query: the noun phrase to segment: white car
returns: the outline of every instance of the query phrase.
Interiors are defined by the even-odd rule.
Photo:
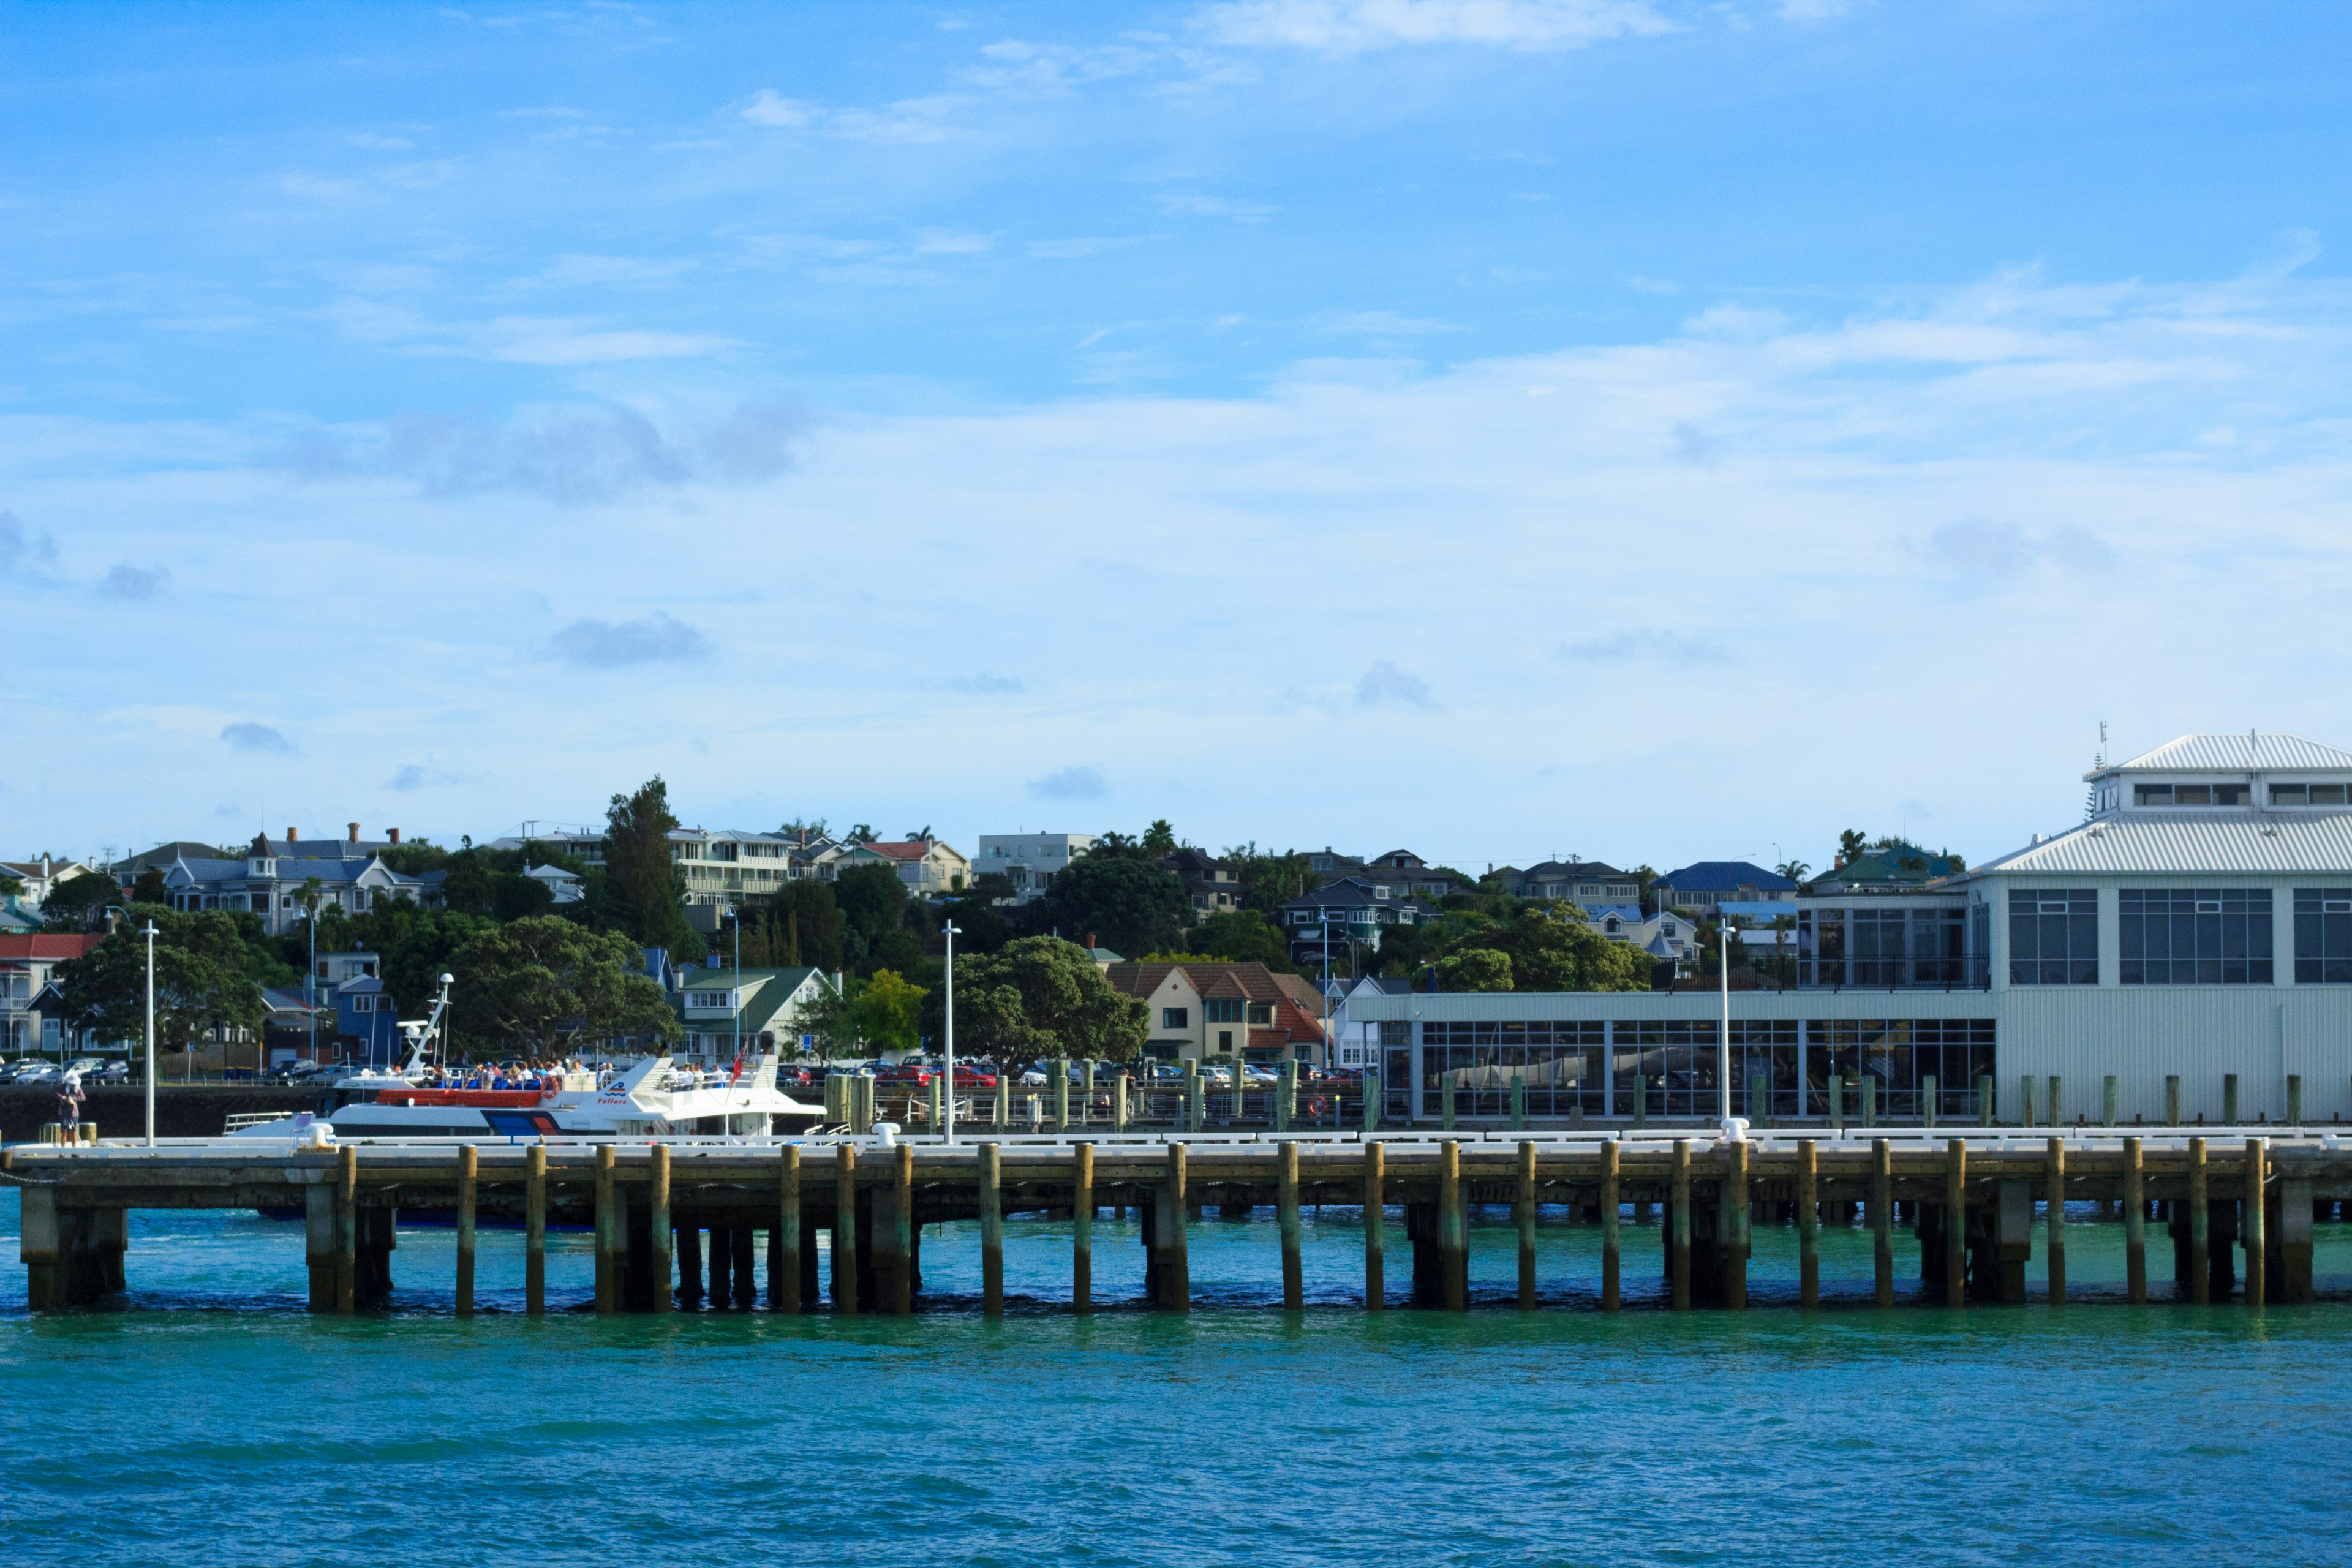
[[[68,1063],[64,1071],[68,1074],[81,1077],[95,1076],[108,1065],[102,1058],[80,1058]]]
[[[20,1066],[8,1081],[16,1086],[57,1080],[63,1076],[59,1068],[53,1064],[40,1062]]]

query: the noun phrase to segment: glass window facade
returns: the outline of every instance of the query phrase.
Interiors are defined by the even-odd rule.
[[[2117,894],[2121,984],[2268,984],[2273,981],[2273,896],[2269,889],[2123,889]]]
[[[2294,979],[2297,984],[2352,984],[2352,888],[2294,889]]]
[[[1798,985],[1811,988],[1937,988],[1980,987],[1986,984],[1982,948],[1969,949],[1968,910],[1956,906],[1807,909],[1797,913]]]
[[[1916,1118],[1924,1112],[1926,1079],[1936,1079],[1938,1117],[1964,1121],[1977,1118],[1979,1079],[1995,1073],[1994,1022],[1990,1019],[1810,1021],[1807,1026],[1805,1116],[1827,1117],[1831,1076],[1842,1077],[1848,1098],[1846,1110],[1849,1120],[1858,1113],[1857,1089],[1865,1073],[1874,1079],[1878,1113],[1890,1118]]]
[[[2098,983],[2097,897],[2094,889],[2012,890],[2010,895],[2010,984],[2094,985]]]
[[[1513,1079],[1523,1079],[1529,1117],[1566,1116],[1578,1110],[1598,1116],[1606,1112],[1606,1092],[1601,1069],[1608,1026],[1602,1022],[1503,1021],[1423,1024],[1422,1066],[1430,1114],[1443,1115],[1443,1089],[1449,1079],[1454,1087],[1456,1115],[1481,1118],[1508,1117]]]

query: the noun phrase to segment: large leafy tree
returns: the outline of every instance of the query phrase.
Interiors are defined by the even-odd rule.
[[[104,922],[104,908],[108,903],[124,903],[123,893],[112,877],[99,873],[86,873],[55,882],[41,908],[46,928],[56,932],[86,932],[99,930]]]
[[[1223,858],[1231,862],[1251,908],[1269,911],[1305,895],[1318,880],[1307,857],[1294,850],[1279,855],[1259,849],[1255,842],[1227,848]]]
[[[1055,874],[1044,894],[1024,912],[1031,931],[1057,933],[1066,940],[1081,942],[1088,940],[1129,956],[1182,948],[1190,910],[1181,880],[1131,847],[1097,847]]]
[[[955,1003],[960,1047],[1004,1060],[1056,1055],[1128,1062],[1139,1056],[1148,1030],[1145,1004],[1115,989],[1082,947],[1050,937],[1026,937],[1011,942],[997,952],[957,964]]]
[[[1435,963],[1441,988],[1463,990],[1512,989],[1548,992],[1647,990],[1652,964],[1650,954],[1631,943],[1612,942],[1593,929],[1580,909],[1570,903],[1525,905],[1505,919],[1474,916],[1449,918],[1447,938],[1423,957]]]
[[[534,915],[479,933],[456,956],[453,1003],[457,1031],[467,1039],[499,1049],[548,1057],[614,1040],[649,1037],[667,1040],[681,1031],[662,989],[638,969],[643,955],[620,933],[593,931],[561,917]]]
[[[892,865],[870,863],[847,868],[839,873],[833,883],[833,897],[845,929],[845,944],[853,959],[863,958],[876,950],[887,933],[902,928],[907,898],[906,887]]]
[[[704,951],[701,940],[687,922],[682,905],[684,884],[673,860],[668,835],[680,825],[668,805],[666,783],[657,775],[629,795],[615,795],[610,803],[605,847],[605,896],[612,919],[618,927],[643,945],[666,947],[677,956],[695,959]]]
[[[1232,962],[1257,962],[1277,972],[1292,972],[1287,941],[1280,928],[1256,909],[1214,912],[1205,917],[1185,940],[1188,950],[1204,956]]]
[[[143,906],[138,913],[154,922],[156,1034],[158,1049],[176,1048],[221,1026],[259,1029],[264,1016],[260,990],[248,973],[249,950],[236,921],[224,912],[186,913]],[[88,954],[59,965],[57,971],[70,1023],[109,1040],[139,1040],[143,1037],[147,943],[128,930],[98,943]]]
[[[914,1050],[920,1043],[919,1032],[926,988],[911,983],[891,969],[878,970],[864,986],[857,999],[856,1016],[865,1048],[870,1053]]]
[[[498,928],[491,917],[446,910],[424,910],[405,898],[382,902],[356,918],[330,908],[320,914],[320,950],[375,952],[381,962],[380,975],[403,1017],[424,1017],[438,992],[440,974],[453,972],[458,952],[477,938]]]

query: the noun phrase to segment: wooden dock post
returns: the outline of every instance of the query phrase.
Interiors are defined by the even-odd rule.
[[[2164,1122],[2167,1127],[2177,1127],[2182,1124],[2181,1110],[2180,1079],[2178,1075],[2166,1075],[2164,1081]]]
[[[2209,1253],[2209,1185],[2206,1140],[2200,1136],[2189,1140],[2189,1283],[2191,1302],[2201,1305],[2210,1303]]]
[[[1169,1310],[1190,1311],[1186,1146],[1179,1141],[1167,1145],[1168,1164],[1158,1219],[1160,1251],[1159,1276],[1161,1294],[1160,1306]]]
[[[1828,1112],[1830,1127],[1833,1136],[1842,1135],[1844,1122],[1844,1080],[1842,1074],[1831,1074],[1828,1079]]]
[[[475,1314],[478,1160],[477,1146],[468,1142],[458,1150],[458,1190],[456,1220],[456,1262],[455,1312],[457,1317],[469,1317]]]
[[[1129,1122],[1129,1075],[1122,1069],[1115,1078],[1113,1085],[1113,1129],[1115,1132],[1126,1132]]]
[[[675,1266],[677,1278],[676,1300],[690,1309],[698,1307],[704,1299],[703,1231],[698,1221],[677,1226],[675,1232]]]
[[[1622,1258],[1620,1227],[1621,1193],[1621,1145],[1616,1139],[1609,1139],[1601,1143],[1601,1308],[1605,1314],[1618,1312],[1622,1305]]]
[[[1980,1074],[1977,1079],[1979,1119],[1979,1125],[1990,1126],[1995,1124],[1997,1114],[1997,1093],[1993,1074]]]
[[[1511,1077],[1509,1089],[1509,1106],[1510,1128],[1514,1131],[1524,1131],[1527,1124],[1527,1098],[1524,1072],[1514,1072]]]
[[[1449,1132],[1454,1131],[1456,1126],[1456,1080],[1453,1073],[1447,1072],[1443,1076],[1442,1089],[1442,1121],[1443,1130]]]
[[[339,1148],[335,1192],[336,1257],[335,1272],[336,1310],[341,1315],[353,1315],[357,1306],[358,1238],[356,1149],[348,1145]]]
[[[998,1068],[992,1119],[993,1130],[1003,1131],[1009,1130],[1012,1117],[1011,1100],[1011,1075],[1003,1067]]]
[[[1874,1290],[1875,1303],[1883,1308],[1894,1304],[1893,1202],[1892,1194],[1891,1147],[1888,1139],[1873,1140],[1872,1184],[1869,1199],[1870,1223],[1873,1234]]]
[[[1362,1079],[1361,1126],[1362,1133],[1368,1136],[1376,1131],[1380,1121],[1381,1093],[1381,1075],[1378,1068],[1366,1069]]]
[[[1465,1311],[1467,1259],[1466,1223],[1460,1176],[1460,1142],[1448,1139],[1440,1147],[1437,1215],[1436,1218],[1439,1258],[1444,1308],[1451,1311]],[[1447,1078],[1447,1100],[1450,1109],[1452,1079]]]
[[[1070,1102],[1070,1059],[1065,1056],[1052,1059],[1055,1075],[1054,1107],[1055,1127],[1056,1133],[1066,1133],[1070,1124],[1069,1106]]]
[[[1279,1066],[1272,1121],[1274,1129],[1278,1132],[1287,1132],[1295,1110],[1297,1068],[1297,1058],[1286,1058]]]
[[[2290,1179],[2283,1176],[2278,1184],[2278,1225],[2271,1244],[2276,1254],[2276,1289],[2269,1294],[2283,1303],[2304,1304],[2313,1300],[2313,1236],[2314,1217],[2313,1184],[2308,1178]]]
[[[2146,1213],[2142,1143],[2138,1136],[2126,1136],[2123,1141],[2122,1198],[2125,1227],[2128,1300],[2135,1305],[2144,1305],[2147,1299],[2146,1245]]]
[[[671,1210],[671,1149],[665,1143],[655,1143],[650,1151],[652,1163],[649,1202],[649,1237],[651,1256],[650,1310],[657,1313],[669,1311],[673,1304],[673,1221]]]
[[[1531,1141],[1522,1141],[1517,1147],[1517,1186],[1513,1211],[1517,1233],[1517,1303],[1520,1310],[1534,1310],[1537,1303],[1536,1217],[1536,1144]]]
[[[941,1076],[932,1075],[928,1085],[928,1131],[939,1132],[944,1125],[944,1080]]]
[[[1671,1300],[1674,1310],[1687,1311],[1692,1306],[1692,1223],[1691,1140],[1676,1139],[1674,1147],[1671,1184],[1672,1216],[1670,1240]]]
[[[2116,1124],[2118,1113],[2117,1079],[2116,1075],[2105,1075],[2103,1079],[2102,1097],[2102,1110],[2103,1125],[2112,1127]]]
[[[1646,1121],[1647,1086],[1648,1080],[1647,1075],[1638,1073],[1634,1075],[1632,1113],[1633,1126],[1637,1129],[1644,1128]]]
[[[2223,1106],[2221,1121],[2225,1126],[2237,1126],[2241,1120],[2240,1076],[2234,1073],[2223,1074]]]
[[[897,1147],[891,1194],[893,1202],[890,1235],[891,1275],[887,1288],[889,1310],[897,1316],[910,1315],[915,1286],[915,1261],[913,1172],[914,1149],[902,1142]]]
[[[1383,1144],[1371,1141],[1363,1146],[1362,1166],[1363,1177],[1365,1304],[1366,1310],[1377,1311],[1384,1309],[1384,1223],[1385,1210]]]
[[[2047,1268],[2050,1301],[2053,1306],[2064,1304],[2066,1290],[2065,1237],[2065,1149],[2063,1138],[2053,1136],[2047,1141],[2045,1156],[2046,1229]]]
[[[1967,1281],[1967,1225],[1966,1184],[1967,1145],[1964,1139],[1948,1139],[1946,1147],[1944,1236],[1945,1305],[1955,1308],[1964,1303]]]
[[[1748,1305],[1747,1269],[1750,1241],[1749,1163],[1750,1145],[1743,1139],[1727,1145],[1727,1173],[1723,1181],[1717,1221],[1717,1239],[1721,1251],[1721,1274],[1724,1306],[1743,1310]]]
[[[330,1315],[337,1310],[338,1224],[336,1184],[320,1181],[305,1186],[306,1248],[309,1280],[309,1310],[314,1314]],[[36,1189],[26,1189],[26,1202],[32,1202]],[[37,1298],[30,1303],[35,1310],[41,1310]]]
[[[1921,1087],[1921,1107],[1923,1126],[1933,1129],[1937,1124],[1937,1078],[1934,1075],[1927,1075],[1923,1078]]]
[[[1796,1219],[1800,1248],[1800,1305],[1807,1309],[1819,1306],[1819,1209],[1817,1142],[1807,1138],[1797,1143]]]
[[[982,1235],[982,1260],[983,1313],[990,1318],[1003,1316],[1003,1298],[1001,1145],[992,1142],[981,1144],[978,1151],[979,1167],[978,1205]]]
[[[533,1317],[545,1314],[546,1255],[545,1243],[547,1199],[547,1151],[544,1143],[534,1143],[526,1150],[525,1208],[526,1237],[526,1313]]]
[[[1303,1310],[1303,1268],[1299,1202],[1299,1148],[1295,1142],[1285,1142],[1280,1145],[1277,1189],[1277,1210],[1282,1261],[1284,1307],[1286,1310]]]
[[[2266,1182],[2266,1151],[2263,1140],[2255,1136],[2245,1141],[2242,1237],[2246,1260],[2246,1305],[2256,1309],[2265,1304],[2267,1281],[2265,1193]]]
[[[2303,1121],[2302,1075],[2290,1073],[2286,1078],[2286,1122],[2288,1126],[2299,1128]]]
[[[599,1314],[612,1314],[619,1310],[619,1283],[614,1259],[621,1245],[615,1205],[615,1148],[609,1143],[597,1146],[593,1156],[594,1273],[594,1310]]]
[[[836,1148],[836,1192],[831,1237],[833,1293],[836,1313],[856,1316],[860,1310],[856,1238],[856,1148],[845,1142]]]
[[[1864,1071],[1859,1081],[1860,1115],[1862,1127],[1866,1130],[1874,1128],[1877,1121],[1877,1093],[1878,1080],[1874,1074]]]
[[[1091,1298],[1092,1225],[1096,1205],[1094,1190],[1094,1144],[1081,1141],[1074,1148],[1073,1200],[1073,1306],[1076,1315],[1091,1315]]]
[[[802,1149],[796,1145],[784,1145],[780,1152],[777,1225],[772,1233],[770,1254],[770,1310],[775,1312],[797,1316],[802,1305],[801,1270],[803,1209],[801,1181]]]
[[[2048,1126],[2061,1126],[2063,1121],[2063,1076],[2054,1074],[2047,1076],[2045,1106]]]

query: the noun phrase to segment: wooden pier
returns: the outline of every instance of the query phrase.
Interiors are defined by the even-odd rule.
[[[1189,1221],[1202,1210],[1276,1210],[1282,1305],[1302,1309],[1301,1206],[1402,1207],[1413,1302],[1460,1311],[1467,1306],[1470,1208],[1510,1205],[1517,1226],[1519,1308],[1538,1306],[1537,1208],[1565,1204],[1595,1221],[1603,1311],[1621,1307],[1622,1208],[1664,1205],[1657,1261],[1674,1309],[1747,1307],[1752,1226],[1793,1224],[1799,1242],[1801,1304],[1820,1301],[1819,1229],[1858,1212],[1872,1235],[1876,1300],[1893,1302],[1898,1226],[1916,1239],[1920,1279],[1945,1303],[2023,1301],[2039,1227],[2048,1300],[2067,1300],[2064,1201],[2106,1204],[2125,1223],[2129,1300],[2294,1302],[2311,1300],[2314,1216],[2352,1200],[2352,1139],[2271,1130],[2025,1130],[1832,1136],[1775,1132],[1726,1144],[1697,1130],[1587,1134],[1135,1134],[1083,1140],[1009,1137],[629,1142],[356,1142],[314,1151],[224,1141],[13,1148],[0,1154],[0,1179],[20,1188],[30,1305],[37,1311],[93,1304],[124,1289],[131,1209],[295,1209],[306,1217],[310,1310],[350,1314],[389,1296],[401,1211],[455,1217],[457,1312],[471,1314],[481,1219],[520,1221],[528,1312],[546,1311],[545,1236],[549,1224],[593,1227],[596,1311],[661,1311],[705,1303],[755,1307],[756,1254],[766,1248],[769,1310],[792,1314],[818,1309],[820,1237],[831,1247],[834,1312],[908,1313],[920,1301],[922,1226],[978,1219],[985,1313],[1004,1310],[1003,1218],[1025,1212],[1072,1219],[1072,1310],[1092,1310],[1093,1216],[1107,1205],[1141,1213],[1149,1304],[1173,1312],[1190,1308]],[[1387,1298],[1382,1226],[1365,1232],[1364,1306],[1378,1310]],[[2173,1289],[2151,1293],[2147,1256],[2149,1219],[2167,1226]]]

